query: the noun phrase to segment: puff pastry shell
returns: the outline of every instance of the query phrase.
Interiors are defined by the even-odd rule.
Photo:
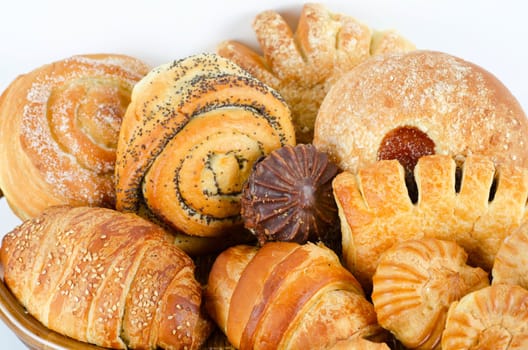
[[[445,328],[442,338],[442,349],[457,350],[519,350],[528,348],[528,291],[517,285],[498,284],[467,294],[459,302],[453,303],[449,310]]]
[[[463,249],[454,242],[440,240],[432,238],[424,238],[417,240],[409,240],[396,244],[382,255],[373,278],[373,290],[372,297],[379,324],[386,329],[390,330],[405,346],[411,349],[434,349],[439,346],[449,306],[466,294],[489,285],[488,273],[479,268],[474,268],[466,264],[467,255]]]

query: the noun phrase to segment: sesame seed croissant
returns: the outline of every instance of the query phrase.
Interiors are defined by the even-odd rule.
[[[194,277],[194,264],[186,254],[167,240],[168,234],[157,226],[133,214],[123,214],[110,209],[82,207],[59,206],[46,209],[41,215],[24,223],[4,237],[0,251],[0,258],[4,271],[5,283],[27,311],[48,328],[77,340],[105,347],[122,349],[129,348],[154,349],[158,347],[166,349],[198,349],[211,331],[211,324],[201,312],[201,287]]]

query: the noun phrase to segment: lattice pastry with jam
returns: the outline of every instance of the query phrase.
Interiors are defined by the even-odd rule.
[[[467,251],[470,263],[489,271],[503,240],[527,218],[528,178],[528,169],[517,167],[496,167],[488,157],[470,156],[458,166],[453,157],[442,155],[429,155],[419,159],[414,170],[417,192],[417,201],[413,203],[406,184],[404,167],[396,160],[383,160],[360,169],[357,173],[343,172],[334,179],[333,187],[341,221],[344,262],[367,289],[370,284],[381,255],[399,241],[428,237],[455,241]]]

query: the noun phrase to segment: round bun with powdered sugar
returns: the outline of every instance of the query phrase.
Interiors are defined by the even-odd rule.
[[[430,51],[415,51],[405,54],[395,54],[375,57],[359,65],[336,83],[325,98],[317,116],[315,127],[314,144],[322,151],[327,153],[342,169],[355,172],[360,168],[381,159],[397,159],[411,173],[419,157],[429,154],[441,154],[464,158],[471,155],[488,156],[498,167],[513,164],[523,167],[528,166],[528,121],[519,103],[506,87],[494,76],[479,66],[445,53]]]

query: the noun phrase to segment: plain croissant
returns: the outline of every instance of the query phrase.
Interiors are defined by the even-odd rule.
[[[166,233],[161,228],[133,214],[124,214],[109,209],[97,208],[60,206],[47,209],[39,216],[22,224],[4,237],[0,253],[6,284],[28,312],[50,329],[78,340],[112,348],[173,349],[197,349],[204,342],[211,329],[211,324],[201,313],[201,286],[194,278],[194,263],[183,251],[168,242]]]
[[[296,243],[278,242],[270,242],[259,248],[241,245],[226,249],[216,260],[210,273],[205,296],[206,309],[225,334],[232,345],[241,349],[329,349],[341,341],[357,337],[361,338],[382,335],[377,323],[373,305],[367,301],[358,282],[340,263],[336,255],[329,248],[311,243],[300,245]]]

